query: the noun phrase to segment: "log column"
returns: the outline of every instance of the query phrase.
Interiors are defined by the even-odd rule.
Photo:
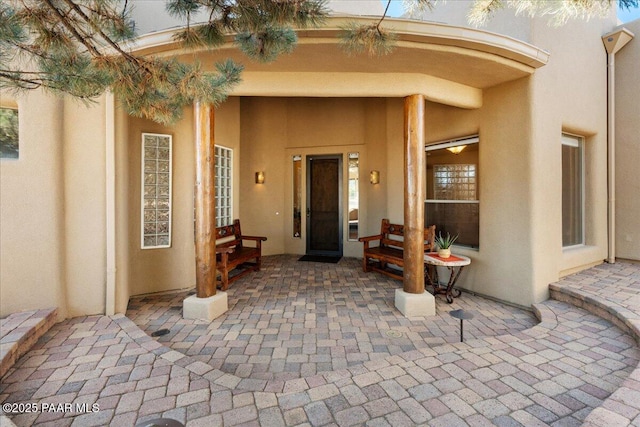
[[[403,288],[404,292],[412,294],[421,294],[425,291],[424,280],[424,192],[425,187],[424,176],[425,165],[424,134],[425,127],[424,120],[425,99],[423,95],[412,95],[405,98],[404,103],[404,138],[405,144],[404,185],[404,267]]]
[[[216,220],[215,205],[215,172],[214,127],[214,107],[210,104],[195,102],[194,107],[194,112],[196,155],[195,210],[195,241],[196,263],[196,297],[201,298],[207,298],[216,294],[216,257],[215,224]]]

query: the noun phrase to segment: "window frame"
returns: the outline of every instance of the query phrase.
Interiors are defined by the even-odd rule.
[[[172,242],[172,204],[173,158],[173,144],[172,135],[168,134],[148,133],[142,133],[141,142],[141,192],[140,196],[141,204],[141,223],[140,225],[141,241],[140,245],[142,250],[171,248]],[[169,142],[168,181],[169,190],[168,199],[168,244],[148,246],[144,243],[145,236],[145,232],[144,228],[145,224],[145,162],[146,158],[145,153],[145,138],[147,136],[168,138]],[[159,172],[156,167],[156,178]],[[155,234],[157,240],[158,236],[157,230]],[[160,199],[156,196],[156,200]],[[157,178],[155,185],[157,185]],[[156,217],[156,223],[158,221]]]
[[[464,137],[434,142],[425,145],[425,157],[429,151],[435,151],[457,146],[462,145],[466,145],[479,144],[480,139],[479,135],[475,134]],[[479,175],[480,164],[478,155],[478,161],[475,168],[475,178],[476,182],[475,195],[476,199],[469,200],[447,199],[429,199],[425,197],[425,205],[429,203],[448,204],[478,204],[478,237],[480,234],[480,223],[479,219],[480,211],[479,206],[480,202],[479,195],[479,183],[478,179]],[[453,245],[459,247],[474,250],[480,250],[480,242],[478,239],[478,245],[476,246],[457,242]],[[428,159],[425,163],[425,170],[427,167]],[[425,220],[426,218],[426,205],[425,207]],[[431,184],[435,185],[435,182]]]
[[[358,241],[359,233],[360,194],[360,156],[359,152],[349,152],[347,155],[347,177],[348,175],[347,192],[347,241]],[[351,223],[350,215],[352,206],[351,205],[352,200],[355,200],[355,207],[357,218],[355,219],[355,223]],[[353,168],[355,173],[355,178],[351,178],[352,167],[351,164],[353,160],[355,164]],[[352,225],[354,225],[355,237],[351,236]],[[356,194],[352,197],[352,190]]]
[[[562,250],[569,250],[586,246],[586,205],[585,201],[586,197],[586,158],[585,154],[586,150],[585,144],[586,138],[581,135],[574,134],[567,132],[562,132],[561,137],[561,147],[565,145],[575,147],[579,149],[580,161],[580,183],[579,187],[580,195],[580,228],[580,242],[574,244],[566,245],[566,247],[562,241]],[[564,233],[564,224],[561,220],[562,227],[561,240]],[[561,182],[561,194],[564,190],[562,187],[562,177]],[[564,168],[562,168],[561,173],[564,174]],[[560,195],[564,198],[564,193]],[[561,156],[561,162],[564,160]],[[562,212],[562,216],[564,216],[564,212]]]

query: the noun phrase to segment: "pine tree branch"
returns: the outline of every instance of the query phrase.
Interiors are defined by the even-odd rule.
[[[389,8],[391,3],[391,0],[388,0],[384,11],[376,27],[379,31],[380,27],[380,26],[386,17],[388,13]]]
[[[55,7],[51,0],[44,0],[44,2],[54,13],[59,19],[58,20],[76,39],[80,43],[86,47],[93,56],[97,57],[101,57],[102,55],[97,48],[90,43],[87,42],[85,37],[84,37],[69,23],[67,18]]]
[[[15,73],[10,70],[0,70],[0,77],[6,78],[8,80],[14,82],[22,83],[30,85],[29,89],[33,88],[34,89],[41,87],[43,84],[41,79],[28,79],[20,76],[26,73],[20,71],[19,75]]]
[[[66,4],[70,6],[85,21],[95,32],[101,36],[104,41],[105,41],[122,56],[135,63],[141,65],[137,57],[134,56],[125,51],[116,43],[108,36],[96,25],[90,19],[81,9],[77,4],[70,0],[64,0]],[[51,0],[45,0],[49,2]]]

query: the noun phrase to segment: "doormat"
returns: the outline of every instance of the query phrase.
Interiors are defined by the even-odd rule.
[[[342,258],[339,256],[329,256],[309,255],[305,255],[298,259],[298,261],[320,262],[323,263],[336,263]]]

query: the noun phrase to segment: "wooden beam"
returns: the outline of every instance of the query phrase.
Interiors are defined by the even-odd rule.
[[[424,194],[425,184],[424,180],[425,160],[424,140],[425,100],[424,95],[412,95],[405,98],[404,107],[404,138],[405,142],[404,187],[404,247],[403,290],[408,293],[421,294],[425,291],[424,282]]]
[[[214,109],[213,105],[196,102],[194,106],[196,157],[195,208],[195,241],[196,263],[196,297],[201,298],[207,298],[216,294],[216,252],[215,229],[216,218],[215,207],[215,176]]]

